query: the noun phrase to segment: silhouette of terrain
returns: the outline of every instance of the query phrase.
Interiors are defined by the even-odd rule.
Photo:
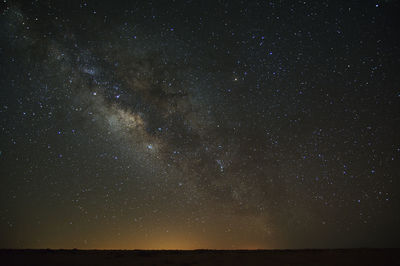
[[[20,250],[2,249],[0,252],[0,264],[9,266],[16,265],[99,265],[171,265],[247,265],[400,265],[400,249],[353,249],[283,250],[195,250],[191,251],[173,250],[62,250],[53,250],[49,249],[35,250]]]

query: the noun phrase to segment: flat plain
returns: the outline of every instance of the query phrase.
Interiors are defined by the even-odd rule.
[[[281,250],[194,250],[190,251],[182,250],[69,250],[36,249],[26,250],[0,249],[0,265],[39,265],[43,266],[50,265],[149,265],[237,265],[400,265],[400,249],[335,249]]]

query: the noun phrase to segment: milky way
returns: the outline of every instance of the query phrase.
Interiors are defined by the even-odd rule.
[[[115,249],[274,248],[379,247],[398,246],[399,202],[400,115],[399,41],[396,36],[398,1],[368,1],[364,3],[249,1],[194,1],[163,3],[111,3],[74,1],[18,3],[5,1],[2,5],[0,23],[1,92],[0,115],[1,121],[0,172],[0,247],[27,248],[110,248]]]

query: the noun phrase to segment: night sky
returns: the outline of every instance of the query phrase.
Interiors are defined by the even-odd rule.
[[[4,1],[0,7],[0,248],[152,249],[241,249],[387,247],[399,247],[400,221],[400,2],[394,0],[380,1],[89,1]]]

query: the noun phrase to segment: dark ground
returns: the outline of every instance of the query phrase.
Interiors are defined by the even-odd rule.
[[[186,251],[148,251],[134,250],[130,251],[126,250],[6,250],[0,250],[0,265],[39,265],[43,266],[48,265],[400,265],[400,249],[347,249],[325,250],[264,250],[248,251],[244,250],[228,251],[204,250]]]

